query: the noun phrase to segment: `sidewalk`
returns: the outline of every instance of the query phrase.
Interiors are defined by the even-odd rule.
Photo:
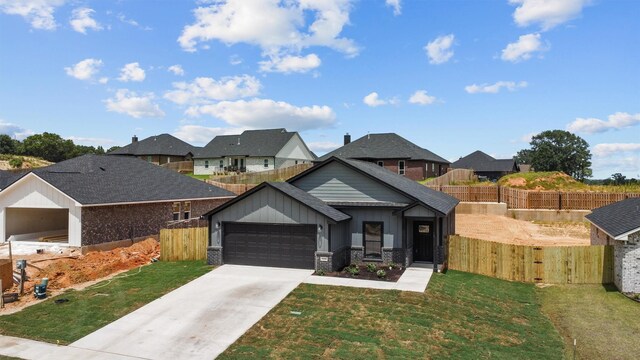
[[[405,271],[397,282],[393,282],[369,280],[364,280],[349,278],[345,278],[313,275],[304,280],[304,283],[320,285],[341,286],[376,289],[383,290],[394,290],[418,292],[424,292],[433,273],[433,268],[417,267],[410,266]]]

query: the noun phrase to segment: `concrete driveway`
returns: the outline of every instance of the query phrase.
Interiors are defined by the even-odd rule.
[[[150,303],[128,315],[71,344],[72,347],[147,359],[214,359],[258,321],[314,271],[306,270],[230,265],[224,265]]]

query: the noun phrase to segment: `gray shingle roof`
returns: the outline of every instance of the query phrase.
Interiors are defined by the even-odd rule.
[[[93,205],[117,203],[147,202],[225,197],[232,197],[236,195],[220,188],[149,163],[141,159],[124,156],[111,156],[85,155],[45,167],[30,171],[83,205]]]
[[[200,148],[195,147],[169,134],[160,134],[143,139],[129,144],[108,153],[108,155],[127,155],[142,156],[155,155],[178,156],[184,156],[196,153]]]
[[[613,237],[615,237],[636,229],[640,228],[640,198],[629,198],[606,206],[594,209],[591,214],[585,216],[588,220]]]
[[[244,156],[267,157],[274,157],[287,143],[297,132],[288,132],[283,128],[280,129],[252,130],[247,130],[239,135],[225,135],[217,136],[204,147],[195,154],[194,158],[217,158],[227,156]]]
[[[205,215],[207,217],[219,212],[232,205],[248,197],[266,187],[270,187],[277,190],[314,210],[323,215],[336,222],[340,222],[351,218],[351,216],[331,207],[321,200],[294,186],[288,183],[280,182],[264,182],[234,199],[214,209]]]
[[[457,199],[449,195],[429,188],[405,177],[392,172],[385,168],[370,162],[332,157],[308,170],[288,180],[288,182],[293,182],[311,173],[321,167],[333,161],[338,161],[368,176],[373,178],[402,193],[416,201],[443,214],[449,214],[456,206],[459,202]]]
[[[383,133],[379,134],[372,134],[366,135],[323,156],[317,160],[323,161],[333,156],[344,158],[359,159],[400,159],[423,160],[449,164],[449,161],[426,149],[422,148],[394,133]]]
[[[28,172],[28,170],[22,171],[16,171],[18,172],[0,170],[0,190],[1,190],[5,188],[12,183],[23,176]]]
[[[478,150],[452,163],[450,167],[460,169],[472,169],[478,172],[504,172],[513,171],[517,165],[514,159],[496,159],[483,152]]]

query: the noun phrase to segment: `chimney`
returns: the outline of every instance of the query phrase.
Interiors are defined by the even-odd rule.
[[[351,137],[348,132],[344,136],[344,145],[346,145],[350,143],[351,141]]]
[[[134,143],[138,142],[138,138],[135,134],[132,138],[132,143]]]

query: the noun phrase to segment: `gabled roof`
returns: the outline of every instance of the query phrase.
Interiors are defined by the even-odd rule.
[[[155,155],[178,156],[185,156],[189,154],[193,154],[199,150],[199,148],[193,146],[169,134],[161,134],[146,138],[142,140],[131,143],[108,153],[108,155],[125,155],[142,156]]]
[[[336,222],[340,222],[351,218],[352,217],[328,205],[321,200],[294,186],[288,183],[282,182],[264,182],[234,199],[216,208],[204,215],[208,217],[209,216],[219,212],[226,208],[263,189],[269,187],[281,192],[287,196],[299,202]]]
[[[422,148],[415,144],[394,133],[382,133],[380,134],[368,134],[321,157],[317,160],[323,161],[333,156],[344,158],[373,160],[382,159],[394,159],[423,160],[449,164],[449,161],[426,149]]]
[[[437,191],[431,189],[407,178],[390,171],[385,168],[370,162],[334,157],[332,157],[319,164],[288,180],[287,182],[291,183],[305,176],[334,161],[341,163],[393,189],[402,193],[406,196],[444,215],[450,213],[460,201],[447,194]]]
[[[457,169],[472,169],[478,172],[506,172],[513,171],[517,166],[515,159],[496,159],[483,152],[478,150],[452,163],[450,167]]]
[[[584,217],[611,236],[615,238],[636,229],[640,229],[640,198],[630,198],[609,205],[594,209],[591,214]]]
[[[278,129],[254,130],[247,130],[238,135],[223,135],[217,136],[197,153],[193,158],[217,158],[229,156],[275,157],[278,152],[282,149],[297,132],[288,132],[283,128]]]
[[[32,173],[83,205],[92,205],[145,202],[151,202],[229,197],[234,197],[235,194],[204,182],[152,164],[137,158],[121,156],[84,155],[49,166],[32,170]],[[12,180],[13,185],[21,177]]]
[[[5,188],[11,184],[25,175],[30,170],[15,171],[17,172],[11,171],[0,170],[0,190],[4,189]]]

